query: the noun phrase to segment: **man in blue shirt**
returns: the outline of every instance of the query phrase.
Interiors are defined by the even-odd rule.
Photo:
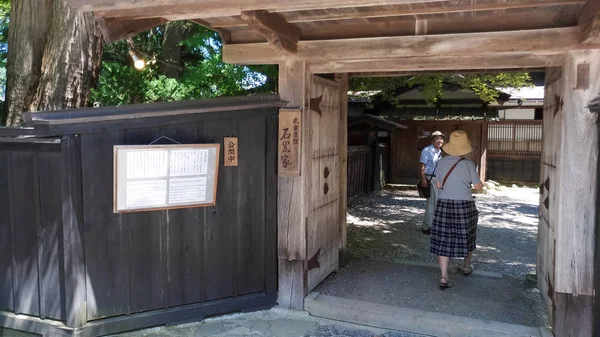
[[[424,188],[430,185],[430,196],[427,200],[427,202],[423,224],[421,229],[423,233],[429,235],[430,233],[438,195],[438,189],[435,182],[435,172],[437,163],[442,156],[442,151],[441,149],[444,142],[444,135],[439,131],[434,131],[431,136],[431,144],[423,149],[420,158],[420,168],[421,184]]]

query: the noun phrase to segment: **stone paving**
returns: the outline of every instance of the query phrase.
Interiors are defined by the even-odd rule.
[[[114,335],[113,337],[215,337],[329,337],[431,337],[426,335],[395,331],[385,330],[313,317],[303,311],[274,308],[270,310],[251,313],[227,315],[208,319],[201,322],[168,327],[159,327]]]

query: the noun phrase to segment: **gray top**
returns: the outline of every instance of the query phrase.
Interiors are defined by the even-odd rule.
[[[473,200],[471,189],[471,184],[476,184],[481,182],[474,163],[470,159],[465,159],[460,162],[449,176],[443,189],[440,189],[438,199],[464,200]],[[440,160],[439,160],[436,172],[436,181],[442,184],[443,180],[450,169],[461,157],[446,155]]]

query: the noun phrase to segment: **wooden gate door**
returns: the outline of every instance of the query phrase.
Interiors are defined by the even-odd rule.
[[[339,184],[340,180],[340,165],[339,130],[341,114],[341,98],[340,91],[341,87],[337,82],[313,75],[310,84],[310,131],[311,153],[310,168],[305,172],[311,175],[311,187],[310,210],[307,227],[307,255],[309,259],[307,265],[308,275],[308,292],[316,286],[333,271],[338,268],[340,240],[339,212],[340,212],[339,204],[341,200]]]

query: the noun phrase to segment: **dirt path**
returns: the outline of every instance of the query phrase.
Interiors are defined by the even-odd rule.
[[[351,259],[373,258],[393,262],[403,261],[436,263],[436,257],[428,252],[429,244],[429,236],[422,234],[420,228],[424,212],[425,200],[418,197],[416,191],[388,190],[360,198],[348,210],[348,248]],[[476,269],[500,273],[506,276],[524,277],[527,273],[535,273],[539,195],[537,189],[527,188],[509,188],[504,191],[491,191],[486,195],[476,195],[476,203],[480,213],[477,235],[477,249],[474,253],[473,263]]]

